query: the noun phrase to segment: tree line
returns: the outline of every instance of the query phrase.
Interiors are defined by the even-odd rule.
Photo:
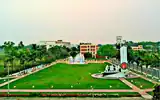
[[[17,45],[15,45],[15,43],[11,41],[6,41],[1,47],[4,51],[5,55],[2,60],[3,60],[4,70],[1,74],[0,72],[0,76],[4,76],[8,74],[7,73],[8,67],[11,74],[12,73],[18,72],[22,70],[36,66],[42,64],[47,64],[52,62],[58,59],[64,59],[68,57],[74,52],[76,52],[75,55],[78,53],[78,49],[76,48],[68,48],[64,46],[51,46],[51,47],[47,49],[46,45],[43,45],[31,44],[27,46],[24,45],[22,41]],[[73,51],[74,50],[76,51]]]
[[[136,51],[132,50],[131,46],[131,42],[126,42],[127,50],[128,64],[129,62],[130,64],[136,62],[138,66],[142,68],[143,65],[147,66],[145,67],[148,68],[148,66],[154,67],[158,67],[156,68],[160,67],[160,54],[159,50],[156,49],[155,51],[150,51],[146,50]],[[119,60],[120,60],[120,45],[118,44],[113,45],[107,44],[108,45],[104,45],[100,47],[98,51],[97,50],[98,55],[102,56],[106,56],[110,58],[115,58]]]
[[[10,74],[21,71],[22,70],[33,67],[39,65],[43,64],[47,64],[59,59],[64,59],[69,57],[70,56],[75,57],[80,51],[80,46],[76,47],[69,47],[71,48],[64,46],[50,46],[47,50],[47,46],[45,45],[41,45],[33,44],[27,45],[25,46],[21,40],[17,45],[14,42],[10,41],[6,41],[0,48],[4,51],[4,55],[2,60],[3,60],[4,71],[0,71],[0,76],[4,76],[7,75],[7,72],[9,68]],[[92,58],[92,54],[90,53],[85,53],[84,55],[86,59],[88,58]]]

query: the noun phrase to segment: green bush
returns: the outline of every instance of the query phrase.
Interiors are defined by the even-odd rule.
[[[29,93],[29,96],[34,97],[40,97],[41,95],[41,93],[39,92],[33,92]]]

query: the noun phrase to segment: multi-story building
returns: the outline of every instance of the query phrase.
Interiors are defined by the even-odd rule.
[[[65,46],[70,48],[71,47],[71,43],[69,42],[65,42],[61,40],[56,40],[58,41],[41,41],[37,44],[42,45],[46,45],[47,47],[48,48],[52,46],[57,46],[55,45],[60,46]]]
[[[131,46],[132,50],[138,51],[139,49],[139,51],[144,50],[142,45],[137,45],[139,46]]]
[[[99,48],[99,46],[97,45],[95,45],[91,43],[80,43],[80,53],[83,54],[88,52],[92,54],[93,55],[91,56],[96,58],[97,52],[97,51]]]
[[[70,47],[71,45],[71,43],[69,42],[65,42],[61,40],[57,40],[56,42],[55,40],[55,44],[59,46],[63,46]]]

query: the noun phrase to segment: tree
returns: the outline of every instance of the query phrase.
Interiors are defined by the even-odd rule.
[[[78,51],[80,51],[80,45],[78,45],[77,48]]]
[[[68,51],[67,53],[67,49],[63,48],[60,48],[61,56],[61,58],[65,58],[69,56]]]
[[[116,56],[117,52],[117,50],[111,45],[104,45],[100,47],[97,52],[99,54],[97,55],[103,56],[107,56],[112,58],[112,57]]]
[[[117,60],[118,59],[120,62],[120,50],[117,50],[117,52],[115,56]]]
[[[71,53],[70,51],[70,56],[74,57],[73,58],[78,54],[74,51],[72,51]]]
[[[25,65],[26,57],[28,56],[26,52],[28,51],[24,48],[20,48],[17,52],[17,55],[16,56],[19,60],[20,61],[20,65],[23,69],[24,71],[25,69]],[[20,67],[19,70],[21,69]]]
[[[131,47],[131,45],[130,47],[128,43],[127,48],[127,58],[129,63],[133,61],[134,57],[133,59],[134,55],[133,57],[133,51]]]
[[[10,62],[12,67],[12,73],[13,71],[13,63],[15,56],[15,54],[16,50],[14,46],[15,44],[16,43],[10,41],[4,42],[4,44],[2,46],[3,50],[4,48],[5,56],[7,59],[4,59],[7,61],[5,61],[4,61],[4,65],[7,65],[6,63],[7,62],[7,63]],[[4,66],[4,68],[6,68],[6,66]],[[8,66],[7,67],[10,67]]]
[[[92,54],[88,52],[86,53],[84,53],[84,57],[87,59],[88,58],[92,58]]]
[[[118,50],[120,49],[120,44],[118,44],[116,43],[115,45]]]
[[[21,40],[19,44],[18,43],[18,48],[23,48],[24,46],[23,42]]]
[[[77,51],[79,50],[75,47],[72,47],[71,50],[73,51]]]

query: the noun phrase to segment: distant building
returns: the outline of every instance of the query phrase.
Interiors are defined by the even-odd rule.
[[[144,50],[142,45],[137,45],[139,46],[131,46],[132,50],[137,51],[139,51]]]
[[[91,56],[96,58],[97,52],[99,48],[99,46],[97,45],[95,45],[91,43],[80,43],[80,53],[82,53],[83,54],[88,52],[92,54],[93,55]]]
[[[56,42],[55,40],[55,44],[59,46],[63,46],[70,47],[71,45],[71,43],[69,42],[65,42],[61,40],[57,40]]]
[[[80,45],[76,44],[71,44],[71,47],[76,47],[76,48]]]
[[[65,42],[61,40],[56,40],[58,41],[41,41],[37,44],[42,45],[46,45],[47,47],[48,48],[52,46],[57,46],[55,45],[60,46],[65,46],[70,48],[71,47],[71,43],[69,42]]]
[[[122,42],[122,36],[117,36],[116,39],[116,43],[119,44]]]

